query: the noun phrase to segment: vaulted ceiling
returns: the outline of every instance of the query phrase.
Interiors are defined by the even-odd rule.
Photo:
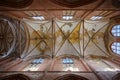
[[[29,56],[40,55],[46,55],[52,57],[57,57],[61,55],[73,55],[81,57],[87,57],[91,56],[94,57],[94,55],[101,56],[109,57],[109,53],[106,48],[104,44],[104,37],[105,31],[108,27],[110,19],[111,20],[119,20],[120,16],[120,11],[119,7],[116,7],[114,3],[114,6],[112,0],[83,0],[85,1],[77,0],[65,0],[65,2],[62,0],[13,0],[15,1],[9,0],[3,0],[5,1],[0,1],[0,15],[9,17],[20,21],[22,27],[18,29],[13,29],[12,35],[15,31],[18,35],[13,35],[12,37],[17,37],[19,38],[14,41],[18,41],[18,45],[20,45],[20,46],[20,50],[16,48],[16,53],[20,53],[18,54],[24,57],[29,54]],[[72,15],[73,17],[74,18],[69,21],[63,20],[63,15]],[[44,21],[36,20],[35,21],[32,17],[35,16],[44,16],[45,20]],[[94,20],[90,19],[94,16],[100,16],[103,18],[96,20]],[[3,25],[11,25],[10,23],[1,23],[1,27]],[[4,36],[0,36],[1,37],[0,39],[6,39],[2,37]],[[14,21],[13,23],[20,25]],[[24,44],[27,44],[23,46],[25,47],[21,47]],[[21,53],[24,53],[24,55],[21,55]],[[6,20],[2,20],[4,21],[6,22]],[[21,41],[17,40],[20,39]],[[25,51],[22,50],[26,49],[25,50]],[[13,30],[18,30],[16,31]]]

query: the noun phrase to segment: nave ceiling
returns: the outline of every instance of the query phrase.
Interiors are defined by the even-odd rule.
[[[120,24],[120,7],[118,6],[120,2],[119,0],[63,0],[5,0],[0,2],[0,71],[7,71],[4,73],[0,73],[0,77],[4,75],[10,74],[14,74],[15,71],[22,71],[21,73],[29,76],[35,80],[40,80],[38,79],[47,80],[47,79],[54,80],[59,80],[64,79],[60,76],[70,73],[76,74],[82,76],[77,78],[86,78],[83,80],[111,80],[111,79],[115,80],[119,78],[120,65],[119,61],[120,55],[120,50],[117,55],[112,48],[113,42],[120,42],[120,37],[115,37],[111,30],[116,24]],[[69,79],[69,74],[67,78],[65,75],[65,78]],[[7,72],[8,71],[13,71],[13,72]],[[10,77],[12,76],[8,76],[8,78]],[[114,75],[118,74],[117,76]],[[74,79],[74,74],[73,77]]]
[[[117,8],[113,5],[112,1],[115,1],[113,0],[105,0],[107,1],[101,0],[96,0],[93,2],[88,1],[90,0],[84,0],[89,2],[88,3],[77,6],[67,6],[59,5],[59,3],[62,3],[62,0],[60,2],[57,0],[54,2],[53,0],[47,1],[49,0],[32,0],[28,1],[29,5],[21,6],[20,4],[17,8],[15,3],[24,3],[24,1],[23,0],[16,2],[18,1],[11,1],[5,0],[3,3],[7,3],[11,5],[4,4],[6,5],[1,5],[0,10],[1,20],[5,23],[1,23],[1,31],[5,29],[5,28],[9,28],[13,31],[11,31],[12,39],[11,37],[9,41],[11,45],[14,41],[14,46],[17,46],[13,50],[10,48],[13,53],[17,53],[18,57],[32,56],[37,55],[44,56],[48,56],[52,58],[55,57],[66,55],[74,55],[82,58],[85,57],[106,57],[111,57],[111,55],[105,44],[107,41],[104,39],[106,30],[109,26],[109,23],[113,20],[117,20],[119,23],[119,18],[120,12],[118,6]],[[66,20],[62,20],[63,15],[70,15],[74,17],[70,21]],[[1,52],[7,53],[6,52],[5,50],[4,51],[6,45],[10,45],[8,44],[2,44],[2,42],[3,36],[1,36],[1,45],[2,45]],[[32,18],[34,16],[44,16],[45,20],[43,21],[40,20],[36,20]],[[92,18],[94,16],[102,16],[102,18],[97,20],[91,20],[91,16]],[[74,3],[74,0],[73,2],[68,0],[65,2],[69,1],[69,4]],[[8,49],[6,49],[9,52],[6,54],[10,54],[10,53]],[[76,0],[75,4],[77,1],[79,2],[80,0]],[[11,4],[15,4],[12,7]],[[13,24],[13,27],[11,27],[11,24]],[[4,26],[7,25],[4,29],[3,25]],[[11,18],[9,20],[7,17]],[[3,18],[6,18],[6,19],[3,20]],[[9,39],[6,36],[5,38]],[[3,55],[3,53],[0,54]],[[12,45],[10,46],[13,47]]]

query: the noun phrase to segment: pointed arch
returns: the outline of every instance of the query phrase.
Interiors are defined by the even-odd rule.
[[[2,77],[1,80],[31,80],[28,76],[21,74],[12,74],[14,75],[10,75]]]
[[[57,78],[53,80],[90,80],[86,78],[78,75],[72,74],[65,74],[67,75],[60,76]]]

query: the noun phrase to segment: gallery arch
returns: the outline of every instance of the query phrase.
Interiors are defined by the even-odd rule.
[[[112,80],[119,80],[120,78],[120,73],[116,74],[115,76],[113,76]]]
[[[5,76],[1,78],[0,79],[3,80],[31,80],[28,76],[21,74],[13,74],[11,75]]]
[[[86,78],[78,75],[72,74],[68,74],[61,76],[53,80],[90,80]]]

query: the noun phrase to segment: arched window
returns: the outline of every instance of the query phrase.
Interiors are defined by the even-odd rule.
[[[120,42],[113,42],[111,46],[112,51],[117,54],[120,54]]]
[[[62,62],[64,63],[62,64],[73,64],[74,62],[72,58],[64,58]]]
[[[113,27],[111,31],[112,35],[116,37],[120,37],[120,25],[117,25],[113,26]]]
[[[76,66],[75,65],[75,60],[74,62],[75,58],[65,57],[67,58],[63,58],[62,61],[63,67],[63,71],[79,71],[78,67]]]
[[[120,24],[117,24],[113,26],[111,30],[111,33],[113,37],[112,36],[113,39],[111,41],[112,43],[110,47],[112,52],[120,55]]]
[[[44,59],[45,58],[40,58],[38,59],[34,59],[25,69],[24,67],[24,71],[37,71],[42,63],[43,63]]]

